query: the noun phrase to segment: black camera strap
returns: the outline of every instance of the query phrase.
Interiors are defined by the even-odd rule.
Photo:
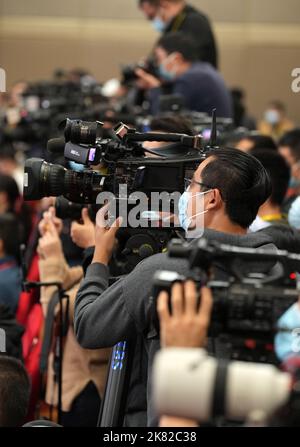
[[[226,386],[228,370],[229,361],[224,359],[219,359],[216,372],[214,392],[213,396],[212,415],[214,417],[219,417],[224,415],[226,410]]]

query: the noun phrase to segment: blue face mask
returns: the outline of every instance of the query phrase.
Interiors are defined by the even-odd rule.
[[[151,22],[154,29],[157,31],[162,33],[166,29],[166,25],[160,17],[155,17]]]
[[[271,125],[275,125],[279,123],[280,121],[280,117],[279,113],[275,110],[270,109],[265,112],[265,120]]]
[[[298,197],[293,203],[290,209],[288,217],[289,224],[294,228],[296,228],[298,231],[300,228],[300,197]]]
[[[292,177],[291,178],[289,184],[289,188],[294,189],[298,188],[300,185],[300,180],[296,179],[298,178]]]
[[[179,214],[178,216],[181,227],[185,230],[186,234],[188,232],[192,222],[194,218],[203,214],[207,213],[207,210],[200,212],[195,215],[191,216],[188,216],[188,205],[190,200],[192,196],[201,195],[204,195],[211,191],[196,193],[193,195],[188,191],[185,191],[181,196],[178,204],[178,208]]]
[[[166,70],[164,63],[163,63],[159,65],[158,69],[159,73],[159,77],[164,80],[167,81],[173,81],[176,77],[176,73]]]
[[[76,172],[80,172],[84,171],[85,167],[84,165],[80,164],[77,163],[73,161],[69,161],[69,165],[72,170]]]
[[[281,317],[278,322],[278,327],[279,331],[275,338],[275,351],[277,356],[281,361],[285,361],[290,356],[300,355],[300,309],[298,303],[296,303],[287,310]],[[280,333],[280,328],[282,330]]]

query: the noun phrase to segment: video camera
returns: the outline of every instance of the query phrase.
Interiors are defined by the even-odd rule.
[[[57,139],[48,141],[48,147],[54,154],[63,152],[66,159],[89,167],[101,164],[103,174],[89,169],[79,172],[68,170],[59,165],[51,165],[40,159],[28,159],[25,164],[25,177],[24,196],[25,200],[37,200],[47,196],[58,196],[62,195],[71,201],[84,204],[95,203],[99,193],[105,191],[118,195],[118,185],[127,185],[129,194],[138,191],[143,192],[149,195],[153,192],[184,192],[184,179],[191,177],[196,168],[206,157],[205,151],[201,144],[201,136],[190,137],[186,135],[174,134],[138,133],[135,129],[131,129],[122,123],[114,129],[113,138],[104,140],[101,136],[102,123],[98,122],[94,123],[67,120],[65,124],[65,139]],[[159,141],[172,143],[158,152],[143,149],[142,145],[143,141]],[[144,157],[147,152],[160,157],[155,159]]]
[[[168,256],[188,260],[191,271],[191,279],[195,280],[199,287],[206,283],[212,290],[214,302],[209,334],[213,339],[217,338],[226,345],[231,346],[232,357],[236,359],[275,363],[277,362],[273,349],[273,342],[277,327],[277,322],[281,315],[293,304],[298,300],[299,293],[296,288],[296,276],[295,271],[300,271],[300,256],[283,251],[267,251],[260,249],[241,248],[208,241],[203,237],[195,243],[188,244],[179,240],[170,242]],[[155,304],[159,293],[163,290],[171,294],[172,285],[177,282],[184,282],[186,278],[174,272],[160,271],[155,274],[153,289],[153,306],[154,324],[158,331],[159,325]]]

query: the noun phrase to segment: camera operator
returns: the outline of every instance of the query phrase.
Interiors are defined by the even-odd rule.
[[[182,0],[139,0],[139,6],[146,18],[152,22],[154,28],[165,35],[172,32],[180,32],[190,36],[197,46],[197,59],[209,63],[217,69],[218,63],[218,59],[217,48],[210,22],[207,16]]]
[[[178,32],[165,35],[157,42],[154,52],[159,71],[160,79],[146,72],[140,68],[136,70],[136,74],[140,79],[136,82],[140,88],[148,91],[148,97],[151,113],[155,115],[159,112],[159,100],[165,86],[162,85],[162,80],[169,83],[168,88],[172,91],[168,93],[182,96],[185,104],[186,109],[206,113],[210,113],[213,108],[217,109],[218,115],[225,118],[232,117],[232,102],[230,94],[221,75],[216,69],[206,62],[198,61],[195,44],[188,36]]]
[[[164,254],[152,256],[139,264],[128,276],[109,287],[109,277],[108,264],[112,254],[117,230],[120,222],[111,227],[105,225],[96,224],[95,249],[92,264],[88,267],[86,276],[78,292],[75,305],[75,333],[80,344],[84,347],[92,349],[102,347],[109,347],[121,341],[135,339],[139,333],[144,339],[146,356],[151,371],[153,357],[160,345],[157,333],[152,324],[153,305],[150,300],[153,276],[158,269],[174,271],[186,276],[190,273],[187,261],[178,259],[170,259]],[[263,233],[247,234],[247,230],[256,217],[259,207],[269,198],[271,191],[271,184],[268,174],[259,161],[250,155],[234,149],[219,149],[211,152],[195,172],[189,187],[190,197],[186,192],[182,197],[180,208],[182,226],[186,227],[187,222],[195,226],[198,217],[190,214],[199,200],[203,200],[204,235],[207,239],[241,247],[258,248],[275,248],[270,238]],[[148,387],[148,424],[152,425],[157,423],[152,407],[151,391]],[[100,216],[102,221],[107,210],[101,209]],[[188,207],[186,201],[187,195],[192,203]],[[226,265],[224,267],[222,274],[226,276]],[[147,384],[147,376],[143,376],[144,383]],[[136,352],[136,356],[143,354]]]
[[[41,234],[38,247],[38,252],[40,257],[39,264],[40,277],[42,282],[60,282],[69,295],[69,311],[68,316],[69,326],[65,340],[63,362],[62,411],[62,425],[67,426],[96,426],[101,400],[104,390],[110,350],[96,350],[90,351],[82,349],[76,341],[73,330],[74,308],[75,298],[83,272],[81,267],[69,267],[65,259],[58,230],[62,228],[62,222],[57,218],[53,218],[53,208],[51,211],[44,213],[44,217],[39,226]],[[57,385],[54,381],[55,364],[54,353],[50,353],[48,361],[48,374],[47,379],[46,402],[50,405],[57,405]],[[50,302],[55,291],[55,287],[42,287],[41,299],[44,315],[47,316]],[[56,308],[55,315],[58,319],[58,308]]]

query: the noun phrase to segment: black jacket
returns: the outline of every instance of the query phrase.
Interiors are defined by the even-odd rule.
[[[165,34],[172,32],[181,32],[190,36],[195,41],[198,51],[199,61],[208,62],[216,68],[218,68],[218,55],[217,48],[213,32],[209,20],[206,15],[191,6],[187,5],[178,16],[175,17],[169,24],[165,31]]]
[[[85,348],[92,349],[110,347],[121,341],[136,338],[138,342],[136,350],[135,366],[132,375],[129,400],[127,404],[127,424],[133,426],[140,426],[144,424],[143,412],[147,412],[148,425],[155,425],[157,421],[152,407],[151,388],[148,380],[150,376],[154,355],[160,347],[158,335],[150,323],[152,316],[151,296],[153,275],[158,270],[172,270],[184,275],[190,274],[188,264],[185,260],[168,258],[166,254],[159,254],[146,259],[137,266],[132,273],[108,288],[109,272],[106,266],[96,263],[89,266],[85,277],[78,292],[75,307],[75,333],[80,344]],[[254,233],[243,236],[236,236],[205,229],[204,237],[236,246],[254,248],[262,247],[266,248],[275,247],[269,237],[263,233]],[[147,387],[147,408],[145,392]]]

